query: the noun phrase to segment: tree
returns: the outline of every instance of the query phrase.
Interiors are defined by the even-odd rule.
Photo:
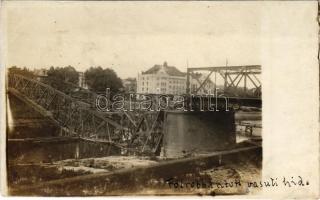
[[[66,66],[68,67],[61,67],[63,68],[57,67],[50,67],[50,68],[47,73],[47,82],[53,86],[58,89],[64,89],[65,85],[67,85],[62,82],[67,82],[75,84],[78,84],[79,79],[79,75],[75,68],[71,66]]]
[[[10,73],[22,75],[30,78],[34,78],[34,74],[28,69],[25,67],[22,69],[18,67],[14,66],[13,66],[9,68],[8,67],[8,72]]]
[[[98,67],[91,67],[90,69],[86,70],[84,74],[86,82],[89,88],[90,89],[98,93],[103,93],[105,92],[108,87],[112,93],[116,93],[119,92],[120,88],[123,88],[122,82],[120,78],[119,78],[114,70],[108,68],[104,69],[103,70],[100,66]]]
[[[77,84],[79,80],[79,75],[75,68],[71,66],[66,66],[68,67],[61,67],[63,68],[58,67],[54,68],[55,67],[50,67],[50,68],[47,73],[48,77],[48,78],[52,78],[58,80],[72,83]]]

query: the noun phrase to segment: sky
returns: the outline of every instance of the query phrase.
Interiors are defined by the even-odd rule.
[[[261,7],[258,2],[251,1],[234,3],[230,2],[103,2],[77,2],[73,1],[67,2],[32,2],[4,2],[5,11],[6,61],[6,66],[25,66],[31,68],[44,68],[52,66],[63,66],[72,65],[79,71],[84,71],[92,66],[108,67],[114,69],[121,78],[136,77],[138,73],[146,70],[156,64],[163,64],[165,60],[170,66],[175,66],[182,71],[186,71],[187,66],[194,67],[236,65],[260,65],[260,59]]]

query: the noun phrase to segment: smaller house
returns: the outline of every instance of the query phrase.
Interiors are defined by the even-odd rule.
[[[137,82],[136,78],[128,78],[126,79],[122,79],[122,82],[124,87],[124,91],[127,93],[136,93],[137,89]]]
[[[34,69],[33,73],[38,81],[42,81],[48,76],[47,74],[48,70],[46,69]]]

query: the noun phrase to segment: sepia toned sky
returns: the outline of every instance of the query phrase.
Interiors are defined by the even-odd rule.
[[[260,53],[261,7],[258,2],[238,2],[237,4],[220,2],[75,2],[30,2],[6,2],[2,4],[5,11],[6,42],[7,52],[6,66],[16,65],[37,68],[72,65],[79,71],[83,71],[92,66],[112,67],[122,78],[136,76],[138,72],[146,70],[155,64],[161,64],[165,61],[185,72],[187,64],[191,67],[213,66],[226,65],[226,59],[230,65],[260,64]]]

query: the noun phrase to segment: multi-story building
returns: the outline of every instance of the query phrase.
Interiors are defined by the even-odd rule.
[[[180,95],[186,93],[186,79],[187,81],[186,73],[182,72],[173,66],[168,66],[166,62],[162,65],[155,65],[147,71],[138,74],[137,83],[137,93],[148,94],[167,94]],[[200,85],[199,81],[203,81],[206,77],[201,74],[195,74],[190,78],[191,92],[197,89]],[[213,88],[213,84],[211,80],[208,80],[204,87],[207,89],[198,91],[198,94],[206,92],[205,90]]]
[[[138,74],[137,83],[137,93],[148,94],[181,94],[185,93],[186,89],[186,74],[180,71],[176,67],[170,66],[169,67],[165,61],[163,65],[155,65],[147,71]]]

